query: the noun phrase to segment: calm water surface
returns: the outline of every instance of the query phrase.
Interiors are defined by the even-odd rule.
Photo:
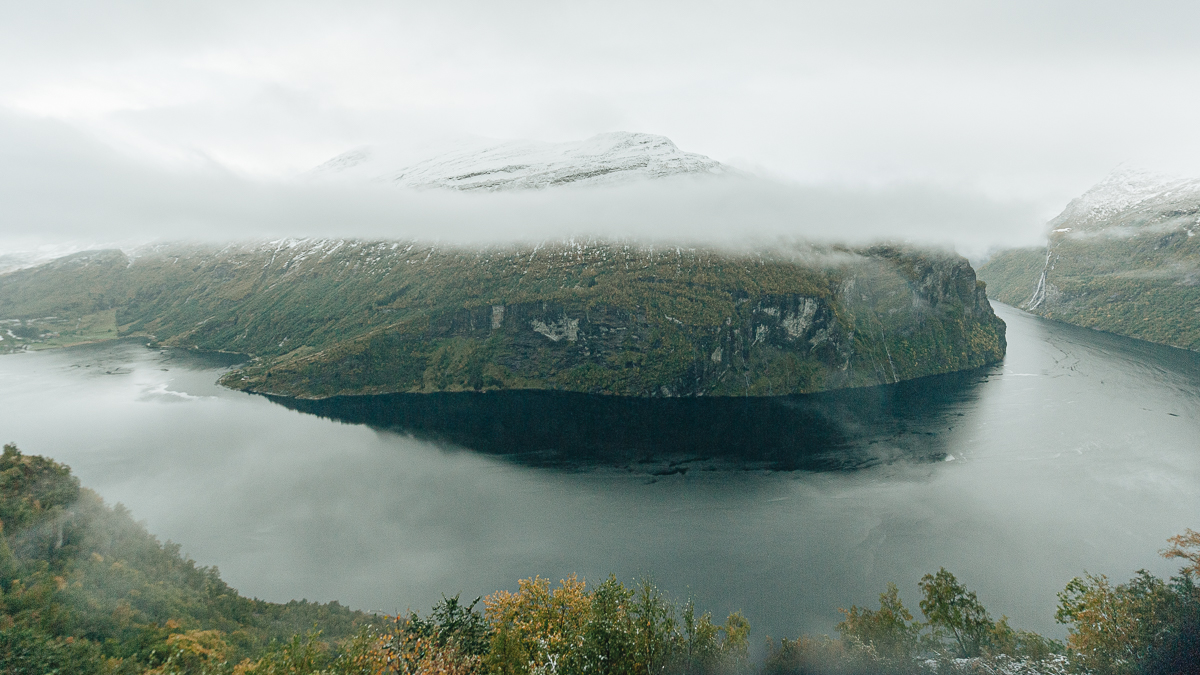
[[[227,362],[125,342],[0,357],[0,437],[25,451],[59,458],[109,502],[122,502],[158,536],[175,541],[201,564],[218,566],[224,579],[245,594],[273,600],[333,600],[372,610],[428,609],[443,594],[483,595],[528,576],[651,577],[679,598],[689,593],[717,616],[743,609],[754,627],[755,640],[832,630],[840,607],[873,602],[889,580],[915,610],[920,575],[944,565],[971,587],[994,615],[1006,614],[1018,626],[1062,636],[1053,619],[1056,592],[1084,569],[1125,579],[1138,567],[1168,575],[1177,566],[1156,556],[1170,535],[1200,526],[1200,355],[1049,322],[997,305],[1008,326],[1009,352],[1004,364],[969,376],[885,392],[842,425],[824,423],[807,403],[775,403],[801,412],[754,409],[731,426],[694,420],[714,417],[713,409],[651,408],[632,424],[623,454],[593,443],[583,461],[559,462],[572,434],[594,434],[607,408],[563,432],[561,404],[546,404],[551,432],[524,434],[540,426],[535,418],[505,427],[508,408],[451,410],[448,423],[422,424],[418,413],[369,418],[376,426],[346,424],[214,385]],[[802,439],[806,427],[826,439],[821,461],[791,463],[817,470],[779,471],[782,437],[771,421]],[[660,414],[671,427],[700,429],[699,440],[674,450],[693,456],[644,462],[666,443],[646,420]],[[462,432],[461,416],[491,420]],[[327,409],[311,411],[341,419],[355,417]],[[547,448],[546,434],[567,440]],[[826,411],[854,407],[836,400]]]

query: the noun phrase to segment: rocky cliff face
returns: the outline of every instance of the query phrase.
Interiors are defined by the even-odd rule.
[[[230,387],[291,396],[518,389],[546,389],[643,397],[782,395],[887,383],[986,365],[1004,357],[1004,332],[969,264],[958,256],[885,247],[853,250],[797,246],[782,250],[732,253],[671,247],[666,249],[615,242],[568,242],[524,248],[448,249],[411,242],[291,241],[216,250],[192,247],[161,247],[106,266],[92,286],[108,288],[102,299],[82,291],[71,297],[60,296],[73,277],[72,267],[36,268],[0,277],[0,317],[46,316],[59,305],[81,314],[114,307],[122,335],[146,334],[165,344],[249,353],[257,359],[222,380]]]
[[[980,273],[996,299],[1049,318],[1183,348],[1200,350],[1200,238],[1196,237],[1200,221],[1200,181],[1164,178],[1141,172],[1119,171],[1071,202],[1048,226],[1048,243],[1045,249],[1025,249],[1002,252],[981,268]]]

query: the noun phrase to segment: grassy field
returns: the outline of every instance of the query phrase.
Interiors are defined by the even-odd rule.
[[[0,353],[11,353],[19,351],[33,351],[71,346],[81,344],[116,339],[119,335],[117,327],[115,309],[109,309],[72,318],[54,316],[34,319],[16,319],[0,320]]]

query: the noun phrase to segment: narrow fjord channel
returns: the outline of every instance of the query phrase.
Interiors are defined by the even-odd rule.
[[[159,537],[176,541],[201,564],[219,566],[224,579],[245,594],[270,599],[337,600],[370,611],[426,610],[444,593],[474,598],[536,574],[556,579],[575,572],[593,581],[611,573],[626,581],[647,574],[677,597],[694,591],[697,604],[719,616],[741,609],[753,623],[752,641],[831,631],[840,607],[872,603],[890,580],[915,608],[919,576],[945,565],[973,590],[995,615],[1007,614],[1014,625],[1054,635],[1055,591],[1085,570],[1124,579],[1138,567],[1169,576],[1175,566],[1155,556],[1168,537],[1200,524],[1200,355],[1046,321],[997,304],[1008,327],[1008,355],[1002,366],[873,391],[791,400],[638,402],[532,395],[285,402],[223,389],[213,383],[228,364],[217,357],[155,350],[127,341],[0,357],[0,434],[26,452],[62,460],[108,501],[123,503]]]

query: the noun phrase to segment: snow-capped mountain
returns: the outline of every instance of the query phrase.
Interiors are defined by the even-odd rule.
[[[1179,226],[1189,230],[1195,229],[1200,208],[1200,179],[1171,177],[1141,169],[1121,168],[1111,173],[1100,182],[1069,203],[1062,213],[1050,222],[1051,231],[1062,233],[1114,228],[1138,228],[1153,225],[1169,227]]]
[[[706,156],[682,151],[667,137],[643,133],[611,132],[576,142],[555,143],[532,141],[496,141],[476,140],[458,141],[452,144],[399,159],[383,150],[370,147],[358,148],[334,157],[311,171],[313,177],[375,182],[413,188],[445,188],[467,191],[487,191],[537,189],[566,185],[589,185],[617,183],[684,175],[723,175],[737,172]]]
[[[1200,352],[1200,236],[1200,180],[1165,176],[1142,170],[1119,169],[1072,201],[1051,223],[1048,244],[1044,250],[1021,248],[998,253],[977,274],[986,283],[989,297],[1040,315],[1073,324]]]

